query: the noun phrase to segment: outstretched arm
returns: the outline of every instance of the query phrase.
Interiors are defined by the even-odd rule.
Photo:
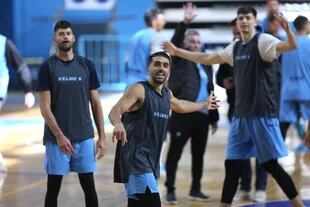
[[[126,112],[130,112],[138,110],[142,105],[144,101],[144,87],[140,84],[135,84],[129,88],[111,110],[108,116],[110,121],[114,126],[115,127],[113,131],[112,139],[113,143],[115,139],[120,140],[121,140],[123,145],[127,142],[126,132],[122,122],[121,120],[121,116]]]
[[[194,102],[183,100],[177,99],[177,98],[173,96],[172,91],[171,94],[171,110],[178,113],[189,113],[201,110],[202,109],[213,110],[218,108],[219,107],[218,102],[219,104],[219,100],[215,99],[218,97],[214,96],[214,94],[212,90],[208,98],[205,102]]]
[[[275,14],[279,23],[286,33],[287,35],[287,40],[285,41],[281,41],[277,44],[276,48],[277,52],[281,53],[282,52],[289,51],[297,48],[298,45],[294,34],[291,30],[289,26],[288,21],[283,15],[282,13],[277,13],[279,14]]]
[[[178,56],[185,59],[198,63],[206,65],[219,64],[225,63],[224,62],[217,53],[208,54],[201,52],[192,52],[176,47],[173,43],[166,41],[164,43],[163,41],[162,48],[164,49],[173,56]]]

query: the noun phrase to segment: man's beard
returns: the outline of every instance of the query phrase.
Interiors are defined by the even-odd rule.
[[[71,45],[67,47],[65,47],[61,45],[59,45],[58,48],[60,51],[67,52],[71,50],[72,49],[72,45]]]
[[[162,84],[166,82],[167,78],[167,75],[165,78],[161,79],[157,80],[159,79],[156,79],[155,75],[154,77],[152,77],[153,82],[157,84]]]
[[[166,81],[160,81],[162,80],[158,81],[155,79],[153,79],[154,83],[158,84],[162,84]]]

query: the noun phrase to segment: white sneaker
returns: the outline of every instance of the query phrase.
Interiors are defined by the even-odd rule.
[[[254,195],[253,197],[253,201],[256,202],[265,202],[267,200],[267,196],[265,191],[259,190],[257,190]]]
[[[243,200],[251,200],[251,195],[250,191],[240,190],[239,190],[237,194],[234,196],[234,200],[236,201]]]
[[[7,171],[7,169],[4,163],[5,162],[0,161],[0,173],[6,173]]]
[[[5,165],[3,156],[2,155],[0,151],[0,173],[6,173],[7,171],[7,169]]]

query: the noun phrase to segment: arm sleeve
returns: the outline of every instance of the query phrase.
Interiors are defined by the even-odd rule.
[[[180,22],[177,26],[173,35],[171,39],[171,42],[176,45],[174,46],[181,47],[182,47],[185,36],[185,32],[187,28],[187,26],[184,22]]]
[[[89,85],[90,83],[89,88],[91,90],[98,89],[100,87],[100,83],[97,75],[94,63],[90,60],[86,58],[85,57],[85,62],[89,71]]]
[[[223,50],[221,50],[216,52],[224,62],[228,63],[229,65],[233,66],[233,50],[235,42],[235,41],[231,43]]]
[[[37,81],[36,91],[40,92],[44,91],[51,90],[51,86],[49,74],[49,68],[48,63],[46,60],[40,67],[38,74]]]
[[[22,57],[17,49],[13,43],[9,40],[7,40],[6,43],[6,58],[8,65],[9,65],[17,71],[18,78],[20,79],[23,85],[25,93],[28,92],[32,91],[32,84],[31,75],[30,71],[28,67],[23,61]]]
[[[278,58],[280,55],[281,54],[276,51],[276,47],[280,40],[271,35],[263,33],[259,36],[258,43],[259,52],[262,59],[268,62],[272,62],[274,59],[278,59]]]
[[[183,48],[183,43],[185,36],[185,32],[187,28],[187,25],[183,22],[179,22],[177,26],[171,39],[171,42],[178,47]],[[181,57],[175,56],[173,58],[173,62],[174,64],[183,60]],[[172,68],[173,70],[173,67]]]

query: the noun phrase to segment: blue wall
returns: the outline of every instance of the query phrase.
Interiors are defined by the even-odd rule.
[[[0,0],[0,32],[8,36],[13,41],[24,57],[47,57],[49,53],[49,48],[52,41],[53,27],[55,22],[61,19],[66,19],[73,23],[106,23],[110,18],[113,10],[93,10],[89,11],[83,10],[65,10],[65,0]],[[102,3],[110,0],[101,0]],[[82,0],[79,2],[88,1],[86,0]]]
[[[125,37],[129,37],[135,32],[145,27],[143,17],[145,10],[155,6],[155,0],[116,0],[116,7],[111,10],[91,10],[87,11],[83,10],[65,10],[65,0],[0,0],[0,32],[13,40],[13,41],[24,57],[47,57],[49,53],[49,48],[52,41],[53,30],[53,26],[56,21],[60,19],[66,19],[70,21],[74,24],[93,23],[103,24],[109,22],[111,23],[110,28],[113,33]],[[110,0],[101,0],[102,3]],[[86,0],[78,0],[82,2]]]
[[[13,1],[7,0],[0,0],[0,33],[10,38],[12,38],[13,34]]]
[[[61,0],[50,0],[46,1],[34,0],[14,0],[14,34],[13,38],[16,45],[20,50],[23,56],[30,56],[35,57],[40,56],[47,57],[52,38],[52,30],[53,24],[57,16],[57,10],[61,10]]]
[[[65,4],[70,1],[74,3],[80,2],[82,4],[89,0],[0,0],[0,32],[13,40],[23,57],[35,57],[31,60],[33,70],[31,70],[33,78],[36,79],[38,66],[42,59],[48,57],[53,36],[53,27],[56,21],[63,19],[69,20],[73,25],[77,37],[84,34],[90,34],[103,35],[107,34],[112,38],[110,42],[112,45],[113,39],[118,41],[116,51],[109,51],[117,56],[113,58],[118,60],[117,66],[113,65],[108,67],[116,67],[111,69],[112,72],[119,71],[119,76],[123,78],[119,81],[123,81],[125,74],[125,54],[126,46],[130,37],[137,31],[145,27],[144,18],[144,11],[155,6],[155,0],[115,0],[114,8],[106,9],[98,9],[94,7],[90,10],[83,10],[78,7],[78,10],[71,9],[66,9]],[[106,3],[114,0],[97,0],[97,2]],[[107,57],[112,54],[106,54]],[[10,85],[14,84],[12,80]]]

